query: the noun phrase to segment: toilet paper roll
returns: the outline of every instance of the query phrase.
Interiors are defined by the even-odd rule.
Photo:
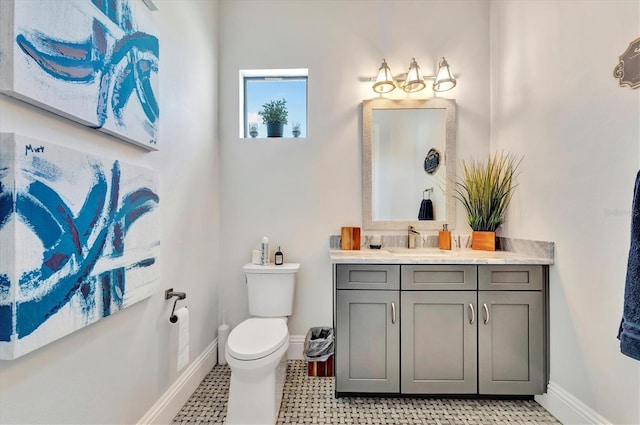
[[[260,250],[252,250],[252,264],[258,265],[261,264],[261,254]]]
[[[177,368],[178,371],[185,367],[189,362],[189,312],[186,306],[178,309],[175,313],[178,319],[176,323],[172,326],[178,326],[178,345]]]

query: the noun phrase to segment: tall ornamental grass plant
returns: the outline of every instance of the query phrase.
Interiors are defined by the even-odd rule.
[[[515,181],[523,158],[502,152],[489,157],[487,161],[472,160],[468,162],[462,161],[462,176],[456,183],[456,197],[466,209],[468,222],[473,231],[495,232],[498,227],[504,223],[506,210],[511,200],[517,185]]]

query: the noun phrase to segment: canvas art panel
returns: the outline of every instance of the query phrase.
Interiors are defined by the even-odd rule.
[[[159,203],[157,174],[151,170],[11,133],[0,133],[0,359],[14,359],[108,316],[153,294],[159,287]]]
[[[159,109],[158,94],[159,43],[151,13],[141,0],[0,0],[0,91],[6,94],[150,150],[159,150],[158,139]]]

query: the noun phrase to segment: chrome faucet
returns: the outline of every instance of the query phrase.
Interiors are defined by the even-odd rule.
[[[416,236],[419,236],[420,234],[413,226],[409,226],[408,229],[408,248],[412,249],[416,248]]]

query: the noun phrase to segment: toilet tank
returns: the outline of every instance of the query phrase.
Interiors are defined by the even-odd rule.
[[[300,265],[296,263],[285,263],[277,266],[273,264],[261,265],[248,264],[243,267],[246,277],[248,293],[249,314],[253,316],[264,317],[283,317],[292,315],[295,277]]]

